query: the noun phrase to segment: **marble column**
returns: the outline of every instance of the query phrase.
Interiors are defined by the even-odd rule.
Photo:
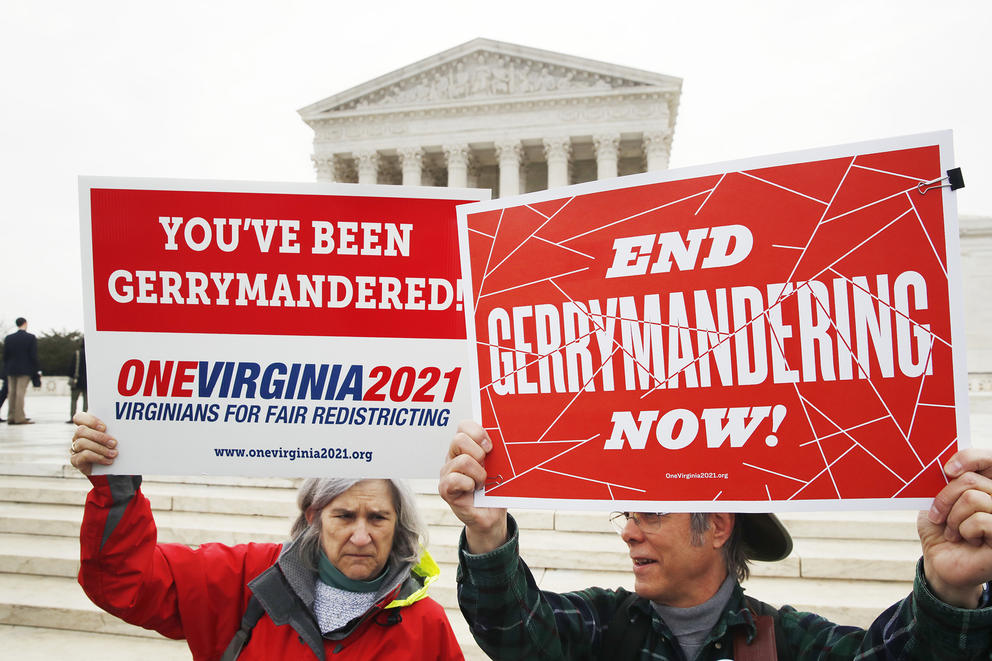
[[[469,160],[470,150],[468,144],[444,145],[443,150],[446,158],[448,174],[448,186],[451,187],[463,188],[468,186],[468,180]]]
[[[319,156],[313,155],[311,158],[317,177],[317,182],[333,182],[337,181],[335,167],[335,156]]]
[[[528,192],[528,188],[527,184],[528,178],[528,167],[529,161],[525,150],[522,150],[522,154],[518,171],[519,175],[518,180],[518,193],[524,193]]]
[[[520,194],[521,167],[522,146],[519,140],[509,139],[495,142],[496,154],[499,163],[500,179],[500,198]]]
[[[476,159],[470,155],[468,160],[467,173],[467,185],[471,188],[480,188],[479,177],[479,165]]]
[[[596,153],[597,167],[597,179],[602,180],[616,177],[618,174],[618,153],[620,138],[619,134],[600,134],[594,136],[594,144]]]
[[[378,180],[379,155],[377,151],[372,150],[356,152],[354,156],[358,166],[358,183],[363,184],[375,184]]]
[[[422,182],[422,169],[424,150],[419,147],[407,147],[398,150],[398,153],[402,171],[402,185],[409,186],[419,186]]]
[[[548,170],[548,189],[566,186],[570,183],[570,166],[569,159],[571,152],[571,139],[566,136],[562,137],[545,138],[543,142]]]
[[[646,155],[646,163],[647,171],[654,171],[668,169],[672,135],[670,130],[654,131],[643,133],[642,141],[643,143],[643,150]]]

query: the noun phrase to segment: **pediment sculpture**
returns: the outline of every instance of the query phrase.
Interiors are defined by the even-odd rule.
[[[504,96],[544,95],[573,92],[606,91],[614,89],[646,86],[643,82],[497,53],[477,52],[413,75],[392,85],[374,91],[334,107],[332,111],[345,111],[380,106],[437,104],[460,100],[485,99]]]

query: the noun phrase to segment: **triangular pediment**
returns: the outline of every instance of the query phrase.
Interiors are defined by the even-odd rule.
[[[484,39],[476,39],[362,84],[301,109],[300,114],[306,120],[355,111],[455,104],[502,97],[530,98],[542,96],[564,96],[625,89],[646,88],[669,91],[679,91],[682,79],[548,51]]]

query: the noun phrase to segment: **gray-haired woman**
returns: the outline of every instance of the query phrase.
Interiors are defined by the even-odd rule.
[[[117,443],[100,420],[85,412],[73,418],[79,426],[73,435],[71,463],[91,480],[81,532],[80,584],[96,605],[125,620],[171,637],[186,639],[195,659],[342,659],[454,660],[463,658],[442,607],[426,595],[427,586],[437,577],[438,567],[420,545],[426,536],[408,486],[396,480],[308,479],[298,490],[300,511],[287,544],[202,545],[195,549],[183,545],[158,543],[150,506],[140,490],[141,476],[90,475],[93,464],[111,465],[117,453]]]

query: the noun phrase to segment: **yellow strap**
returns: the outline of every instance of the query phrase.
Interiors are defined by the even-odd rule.
[[[407,606],[426,597],[429,586],[439,578],[440,568],[426,550],[422,548],[422,554],[418,563],[413,567],[411,571],[418,576],[422,577],[424,582],[422,587],[404,599],[396,599],[389,603],[385,608],[397,608]]]

